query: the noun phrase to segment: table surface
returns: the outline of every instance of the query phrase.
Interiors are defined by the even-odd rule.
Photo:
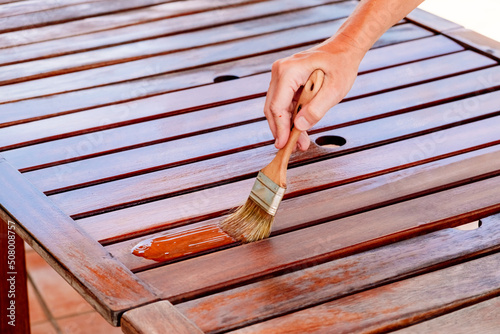
[[[245,245],[209,237],[173,247],[167,255],[161,247],[179,236],[209,232],[234,208],[246,201],[257,172],[277,153],[262,111],[273,61],[316,44],[334,33],[358,3],[354,1],[222,0],[163,1],[145,0],[121,1],[73,0],[49,2],[4,0],[0,6],[0,205],[0,218],[17,222],[17,233],[43,257],[113,325],[121,325],[125,333],[170,332],[187,333],[340,333],[396,331],[400,333],[495,332],[500,326],[500,89],[499,43],[418,9],[382,36],[364,58],[352,91],[310,131],[311,149],[293,154],[288,171],[288,187],[269,239]],[[139,244],[156,245],[162,252],[149,256],[136,256],[131,251]],[[471,230],[454,228],[479,219],[481,227]]]

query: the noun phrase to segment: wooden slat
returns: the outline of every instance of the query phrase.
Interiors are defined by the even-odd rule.
[[[0,7],[0,17],[6,17],[11,16],[42,11],[44,10],[57,8],[74,5],[75,4],[88,3],[97,2],[100,0],[66,0],[63,2],[55,0],[30,0],[26,1],[17,1],[4,4]],[[0,3],[4,3],[1,0]]]
[[[459,310],[400,330],[393,332],[396,334],[425,334],[452,333],[463,334],[470,333],[493,334],[497,333],[500,326],[500,297],[496,297],[485,301]]]
[[[335,110],[326,115],[318,127],[325,124],[340,125],[379,115],[381,111],[392,112],[406,110],[431,103],[431,101],[441,101],[454,96],[470,93],[479,87],[487,88],[500,82],[500,68],[495,68],[479,71],[400,90],[358,100],[342,103],[335,107]],[[134,170],[148,170],[152,172],[152,168],[174,162],[171,155],[166,156],[162,154],[167,146],[172,145],[178,149],[180,144],[174,145],[172,141],[124,152],[88,159],[38,171],[32,174],[27,174],[35,183],[44,189],[56,189],[53,185],[48,188],[38,182],[57,182],[57,188],[61,188],[90,182],[101,179],[114,178],[121,173],[126,173],[129,177]],[[26,168],[26,164],[21,161],[28,158],[21,155],[16,155],[16,150],[3,152],[18,168]],[[120,156],[125,160],[117,167],[122,169],[106,170],[106,160],[111,158],[115,163]],[[271,137],[265,124],[258,133],[261,139]],[[275,152],[268,149],[268,153],[259,161],[267,161],[265,157]],[[193,137],[201,140],[210,134],[201,135]],[[234,127],[225,132],[238,134]],[[135,161],[130,158],[135,155],[141,159]],[[240,128],[250,128],[255,125],[250,124]],[[218,137],[226,145],[231,145],[222,138]],[[249,152],[250,156],[258,156],[253,152]],[[144,152],[144,156],[138,153]],[[259,165],[255,168],[263,167]],[[183,139],[177,142],[181,143]]]
[[[500,212],[500,176],[429,195],[314,226],[245,245],[236,247],[137,273],[137,276],[152,286],[162,297],[171,301],[177,301],[202,295],[220,288],[242,283],[256,278],[308,264],[321,262],[363,250],[392,241],[396,241],[454,224],[466,222]],[[191,273],[200,271],[204,272],[204,279],[200,280],[198,276]]]
[[[446,229],[385,246],[372,250],[254,283],[176,305],[179,310],[198,325],[205,333],[211,333],[229,330],[283,315],[368,289],[413,275],[464,261],[484,253],[500,249],[497,241],[500,235],[500,217],[496,215],[482,219],[482,224],[479,229],[464,232],[456,229]],[[458,331],[441,329],[440,333],[455,333]],[[421,328],[434,328],[430,325]],[[430,331],[419,331],[423,333],[430,333]]]
[[[115,45],[180,33],[187,30],[191,31],[206,28],[211,28],[217,25],[226,25],[264,16],[283,13],[289,11],[330,3],[333,0],[321,0],[302,2],[288,1],[272,1],[243,4],[239,6],[218,7],[215,16],[213,11],[207,11],[168,18],[168,20],[161,20],[92,33],[53,40],[28,44],[2,50],[0,54],[0,64],[6,64],[35,59],[52,57]],[[340,3],[333,9],[340,12],[344,4]],[[323,11],[333,10],[331,6],[324,6]],[[319,21],[325,13],[321,14],[315,18]],[[212,2],[205,2],[209,10]],[[329,13],[331,18],[339,13]],[[315,15],[305,11],[304,15]],[[163,45],[165,49],[172,45]],[[183,5],[189,6],[191,1]],[[234,25],[227,29],[235,29]],[[275,20],[281,19],[275,15]],[[129,52],[132,50],[124,49]]]
[[[255,0],[214,0],[210,1],[198,0],[191,0],[182,2],[176,1],[129,11],[110,14],[59,24],[55,24],[19,31],[3,33],[0,43],[0,48],[7,48],[27,44],[38,43],[49,40],[60,39],[67,37],[114,29],[133,25],[195,13],[243,3],[255,2]]]
[[[404,18],[410,21],[424,26],[428,29],[433,30],[442,34],[452,30],[461,28],[462,26],[456,23],[443,18],[423,10],[419,8],[416,8]]]
[[[124,2],[107,1],[106,0],[96,3],[84,3],[44,10],[40,12],[33,12],[0,18],[0,32],[5,32],[43,26],[49,24],[71,21],[108,13],[118,12],[132,9],[136,9],[149,6],[160,3],[167,2],[170,0],[131,0]]]
[[[112,65],[65,74],[30,82],[29,84],[12,86],[8,88],[1,87],[0,91],[2,95],[9,94],[15,89],[37,86],[53,85],[49,92],[57,93],[81,89],[152,76],[171,72],[186,68],[210,65],[216,63],[264,53],[321,41],[330,36],[332,31],[338,30],[343,20],[337,20],[329,22],[302,27],[225,43],[153,57],[131,61],[121,64]],[[391,33],[384,36],[376,43],[374,47],[396,43],[403,39],[407,40],[421,38],[433,35],[428,31],[410,24],[402,24],[392,28]],[[17,72],[9,71],[0,81],[3,85],[32,79],[35,77],[18,77]],[[46,88],[45,94],[50,94]]]
[[[2,186],[0,198],[2,216],[8,215],[10,220],[16,222],[16,232],[63,276],[107,321],[116,326],[121,313],[130,308],[158,299],[154,293],[119,262],[112,258],[110,254],[76,225],[68,216],[63,213],[44,195],[34,187],[16,170],[6,162],[4,158],[0,156],[0,179]],[[121,289],[116,289],[116,281],[120,281]]]
[[[498,61],[500,58],[500,42],[489,38],[473,31],[468,29],[457,29],[449,32],[447,34],[454,39],[466,44],[477,50],[484,52],[485,54],[489,54],[495,56]]]
[[[56,138],[63,138],[75,133],[88,130],[72,131],[66,128],[57,117],[38,122],[32,122],[6,128],[0,133],[0,145],[4,144],[4,149],[41,142],[47,142],[47,144],[33,145],[21,150],[23,155],[31,157],[31,165],[39,165],[44,163],[36,162],[38,158],[50,162],[67,160],[67,150],[76,150],[89,138],[103,138],[95,140],[96,145],[88,145],[84,156],[91,156],[101,152],[112,153],[109,151],[131,147],[143,146],[147,143],[167,141],[166,133],[172,138],[209,130],[214,132],[215,128],[237,124],[243,122],[262,119],[262,114],[258,114],[255,110],[263,110],[263,98],[257,101],[252,101],[238,105],[231,105],[218,108],[216,113],[211,109],[174,116],[145,123],[141,123],[100,132],[71,137],[66,139],[52,140]],[[370,73],[360,76],[348,95],[347,99],[374,94],[378,92],[425,81],[432,79],[493,65],[493,61],[487,58],[467,51]],[[82,128],[82,122],[74,122],[74,129]],[[218,131],[213,135],[223,135],[223,131]],[[442,61],[449,65],[443,67]],[[185,124],[182,128],[177,124]],[[130,133],[136,134],[131,138]]]
[[[395,203],[466,183],[471,180],[499,174],[500,170],[497,162],[490,167],[475,167],[499,158],[498,146],[402,170],[384,174],[370,178],[369,174],[347,175],[330,184],[327,180],[318,178],[317,183],[322,180],[322,188],[330,187],[325,190],[313,192],[307,187],[315,185],[304,182],[296,183],[280,207],[273,230],[273,236],[320,222],[327,221]],[[105,222],[106,217],[89,218],[91,224],[87,221],[80,221],[82,227],[93,235],[106,235],[116,237],[125,231],[145,234],[151,226],[151,216],[158,216],[159,226],[172,227],[168,225],[185,224],[189,221],[211,218],[218,220],[219,213],[241,203],[238,199],[248,197],[251,182],[239,183],[230,185],[169,199],[141,209],[153,211],[151,215],[144,214],[145,218],[137,217],[136,212],[131,216],[126,216],[118,223]],[[156,265],[155,261],[133,256],[129,250],[142,241],[210,225],[212,221],[193,224],[128,240],[108,247],[112,253],[130,268],[136,269]],[[330,204],[332,198],[335,198],[335,207]],[[236,199],[228,198],[227,194],[232,194]],[[117,215],[110,214],[107,218],[113,218]],[[214,250],[219,244],[208,248]],[[312,178],[315,174],[306,176]],[[358,163],[365,163],[364,159]],[[137,221],[142,221],[138,226]],[[301,172],[307,173],[307,169]],[[306,211],[307,215],[302,214]]]
[[[12,103],[0,104],[0,121],[2,126],[18,123],[42,117],[47,117],[107,104],[120,102],[126,100],[133,100],[147,96],[202,85],[211,84],[216,76],[229,74],[243,77],[269,71],[274,60],[285,57],[302,50],[308,46],[305,46],[238,60],[226,62],[197,69],[183,71],[165,75],[101,87],[66,93],[57,95],[35,98],[37,90],[22,90],[7,98],[14,100],[19,98],[30,97],[30,99]],[[403,63],[462,50],[461,46],[441,36],[433,36],[426,38],[404,42],[380,48],[369,50],[360,65],[359,71],[361,73],[383,67],[398,65]],[[124,96],[123,92],[130,92],[130,96]]]
[[[58,74],[66,73],[115,64],[148,57],[175,52],[181,50],[186,50],[235,40],[299,27],[303,25],[317,24],[319,22],[333,20],[345,17],[355,8],[356,1],[345,2],[327,6],[317,7],[289,13],[282,13],[279,20],[274,16],[268,16],[238,23],[234,23],[229,26],[225,25],[187,33],[136,42],[68,55],[16,64],[3,66],[3,72],[0,83],[11,83]],[[123,65],[124,70],[128,65]],[[249,51],[248,47],[245,51]]]
[[[125,334],[161,334],[165,333],[188,334],[197,334],[204,333],[198,327],[185,317],[167,301],[160,301],[155,303],[146,305],[126,312],[123,315],[121,324],[122,330]]]
[[[333,333],[380,332],[394,330],[471,304],[500,294],[500,275],[498,271],[498,265],[500,261],[500,253],[491,255],[467,262],[448,268],[363,292],[347,297],[265,322],[237,330],[230,333]]]
[[[432,187],[442,187],[448,184],[493,171],[496,167],[478,168],[475,173],[473,161],[477,159],[481,160],[497,156],[498,147],[473,152],[441,161],[433,162],[427,165],[397,172],[400,162],[397,155],[392,155],[388,152],[398,152],[407,145],[414,152],[420,152],[418,146],[432,144],[431,135],[424,139],[403,142],[383,148],[370,150],[375,152],[358,153],[336,158],[329,164],[323,163],[320,167],[338,171],[338,174],[330,175],[321,172],[322,168],[299,168],[290,171],[290,184],[287,198],[293,197],[318,187],[326,188],[334,187],[376,176],[376,178],[309,196],[304,199],[285,200],[280,209],[274,232],[278,232],[315,221],[347,214],[376,204],[380,205],[397,198],[434,190]],[[158,230],[162,230],[202,219],[215,217],[240,204],[248,197],[253,181],[250,179],[197,192],[166,199],[78,220],[82,227],[97,240],[108,242],[113,240]],[[324,204],[325,196],[329,195],[346,200],[340,208],[327,206],[308,218],[303,217],[295,208],[310,197],[309,207],[315,203],[319,206]],[[427,169],[441,171],[438,179],[433,179],[429,176],[429,184],[423,182],[420,186],[403,187],[402,181],[389,182],[386,186],[386,180],[399,177],[404,180],[419,177],[426,180],[419,171]],[[375,190],[367,192],[367,197],[354,197],[363,189],[362,185],[371,185],[375,189],[388,187],[389,189],[385,196],[381,196]],[[303,173],[311,177],[317,173],[321,173],[317,181],[324,181],[323,185],[318,183],[295,182],[294,178]],[[449,150],[439,150],[435,152],[423,154],[423,161],[413,162],[410,166],[425,162]],[[454,170],[443,173],[448,168],[441,168],[446,163],[453,165],[463,165],[464,169],[461,174]],[[376,159],[377,154],[386,154],[387,160]],[[93,192],[99,198],[106,197],[105,192]],[[128,188],[123,188],[122,192],[127,192]],[[451,142],[455,137],[449,137]],[[454,150],[461,150],[458,146]],[[233,196],[226,196],[230,192]],[[326,217],[319,217],[323,213]],[[137,221],[142,222],[138,226]]]
[[[498,98],[500,98],[500,92],[490,93],[490,98],[474,111],[466,115],[461,115],[457,117],[443,117],[443,113],[450,108],[455,108],[473,99],[469,97],[468,101],[458,101],[412,112],[411,114],[404,114],[338,129],[329,132],[347,139],[347,144],[334,150],[338,153],[357,150],[409,136],[415,136],[419,133],[440,127],[462,122],[479,117],[485,117],[491,113],[500,112],[498,105]],[[172,187],[172,178],[168,177],[169,172],[165,171],[154,174],[147,174],[147,177],[139,177],[132,180],[127,179],[75,190],[54,195],[50,197],[64,211],[72,216],[108,207],[119,206],[123,203],[129,203],[181,191],[184,188]],[[309,154],[310,158],[328,154],[329,150],[322,150],[315,155]],[[206,183],[200,175],[198,187],[204,187]],[[98,193],[107,194],[105,199],[95,197]],[[320,133],[312,137],[312,141],[324,135]],[[185,186],[190,186],[181,180],[178,181]],[[395,128],[394,124],[402,124]]]

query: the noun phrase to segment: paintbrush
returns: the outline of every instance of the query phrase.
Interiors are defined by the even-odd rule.
[[[301,131],[295,128],[293,124],[295,117],[302,107],[310,101],[320,89],[322,85],[324,77],[323,71],[318,69],[313,72],[303,86],[291,119],[291,132],[288,140],[285,146],[278,151],[274,159],[265,167],[259,172],[252,189],[250,195],[245,204],[240,207],[218,225],[227,234],[235,239],[245,243],[259,240],[269,236],[276,212],[285,192],[286,186],[286,173],[290,156],[296,146]]]

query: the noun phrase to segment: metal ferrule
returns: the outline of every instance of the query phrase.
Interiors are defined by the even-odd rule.
[[[249,197],[270,215],[274,216],[283,197],[285,192],[285,188],[279,186],[260,171],[259,171],[258,175],[252,189]]]

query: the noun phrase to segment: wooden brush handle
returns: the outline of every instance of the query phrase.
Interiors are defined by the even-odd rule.
[[[262,172],[277,184],[282,187],[286,187],[286,172],[291,154],[296,146],[299,137],[301,133],[301,131],[295,128],[293,124],[296,115],[301,110],[302,106],[310,102],[321,88],[324,77],[324,72],[317,68],[309,77],[307,81],[304,85],[301,92],[291,120],[292,124],[291,132],[288,140],[285,146],[277,152],[276,156],[271,163],[262,170]]]

